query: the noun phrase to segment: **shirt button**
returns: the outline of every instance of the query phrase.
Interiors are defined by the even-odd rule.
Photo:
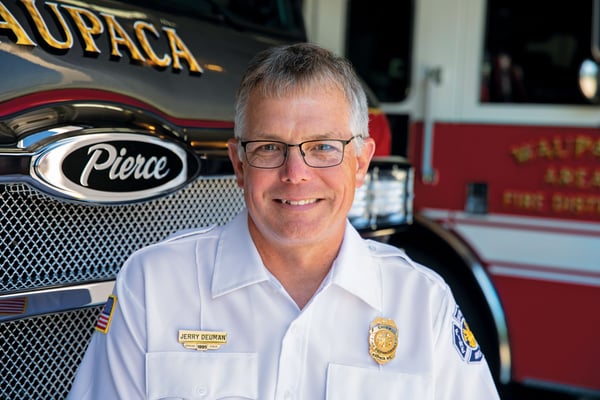
[[[196,394],[201,397],[203,397],[207,395],[208,393],[208,388],[205,386],[197,386],[196,389]]]
[[[284,395],[284,400],[293,400],[295,398],[294,394],[291,390],[287,390]]]

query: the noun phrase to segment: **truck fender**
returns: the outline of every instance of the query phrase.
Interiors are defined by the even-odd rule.
[[[511,355],[507,324],[502,304],[495,288],[488,274],[474,252],[456,235],[429,219],[417,214],[413,223],[405,230],[394,233],[389,239],[389,243],[403,249],[415,261],[426,266],[440,274],[450,286],[457,301],[466,317],[482,348],[497,384],[506,385],[511,381]]]

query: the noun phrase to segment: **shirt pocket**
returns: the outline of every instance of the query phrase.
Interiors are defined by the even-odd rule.
[[[153,399],[258,399],[258,362],[256,353],[222,353],[218,354],[193,352],[161,352],[146,354],[146,376],[147,398]]]
[[[433,399],[430,378],[425,375],[412,374],[386,370],[384,366],[383,369],[358,367],[335,364],[329,364],[327,373],[326,400],[399,399],[413,399],[426,400]]]

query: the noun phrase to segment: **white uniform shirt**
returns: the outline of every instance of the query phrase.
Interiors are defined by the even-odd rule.
[[[152,399],[173,398],[196,399],[330,399],[412,399],[485,400],[498,398],[488,367],[477,346],[464,339],[464,322],[447,285],[435,273],[412,262],[399,249],[364,239],[348,223],[341,250],[329,274],[310,302],[301,311],[281,285],[265,268],[248,232],[246,212],[242,212],[228,225],[185,235],[142,249],[132,256],[121,270],[115,286],[116,304],[106,333],[96,332],[81,364],[69,399]],[[378,365],[370,355],[369,326],[378,317],[392,319],[397,327],[398,346],[394,358],[384,365]],[[218,349],[202,351],[184,348],[178,341],[178,330],[226,332],[228,341]]]

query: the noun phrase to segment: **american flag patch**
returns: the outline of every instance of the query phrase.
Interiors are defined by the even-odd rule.
[[[15,297],[17,298],[1,299],[0,302],[0,315],[4,316],[15,315],[21,315],[25,313],[27,306],[27,297]]]
[[[114,312],[116,308],[117,299],[115,295],[110,295],[107,300],[98,319],[95,329],[103,333],[108,333],[109,328],[112,318]]]

